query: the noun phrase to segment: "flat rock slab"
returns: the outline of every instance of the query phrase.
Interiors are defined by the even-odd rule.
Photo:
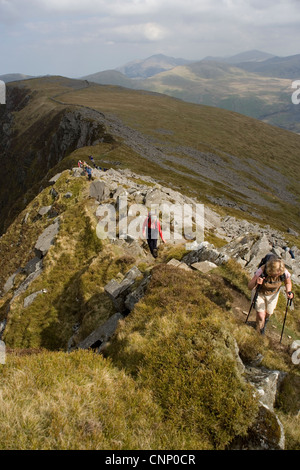
[[[212,269],[217,268],[217,266],[216,264],[209,261],[201,261],[203,262],[198,262],[191,265],[192,268],[196,270],[203,272],[201,273],[206,273],[211,271]]]

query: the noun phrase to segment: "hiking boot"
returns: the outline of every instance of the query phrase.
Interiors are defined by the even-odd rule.
[[[269,321],[269,317],[266,317],[265,321],[264,326],[260,331],[260,332],[263,336],[265,334],[265,330],[268,322]]]

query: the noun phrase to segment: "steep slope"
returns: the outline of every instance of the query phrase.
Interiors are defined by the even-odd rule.
[[[50,169],[76,148],[95,143],[107,138],[104,128],[93,119],[92,112],[84,109],[70,110],[67,106],[63,106],[50,99],[59,90],[69,91],[87,86],[86,82],[53,77],[35,81],[37,86],[31,87],[31,80],[7,85],[7,104],[0,107],[0,155],[2,171],[0,177],[0,207],[1,211],[0,222],[0,233],[5,229],[26,203],[24,199],[24,193],[29,190],[36,194],[43,178]]]

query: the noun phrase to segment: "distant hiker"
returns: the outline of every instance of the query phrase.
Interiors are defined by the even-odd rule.
[[[143,236],[148,239],[147,240],[150,251],[153,257],[156,258],[157,256],[157,247],[158,235],[160,235],[162,242],[165,243],[162,232],[160,223],[155,213],[149,212],[148,216],[147,217],[144,222],[142,230]]]
[[[92,169],[89,167],[87,167],[86,170],[88,178],[88,180],[91,180],[92,176]]]
[[[274,311],[277,305],[279,295],[279,291],[284,281],[287,298],[293,299],[291,276],[284,263],[281,259],[274,257],[270,257],[268,261],[260,267],[259,267],[254,276],[248,284],[248,288],[252,290],[252,300],[253,298],[257,287],[259,287],[259,291],[255,306],[256,312],[256,320],[257,330],[263,335],[265,332],[266,325]]]
[[[287,254],[288,252],[293,260],[294,258],[295,260],[295,255],[293,251],[287,246],[283,247],[283,248]]]
[[[82,168],[83,164],[83,163],[80,159],[78,162],[78,167],[81,168]]]
[[[93,156],[91,156],[89,157],[92,162],[94,162],[94,160]]]

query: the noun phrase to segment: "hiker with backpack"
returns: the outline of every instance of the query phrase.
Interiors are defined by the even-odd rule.
[[[293,299],[291,276],[283,261],[275,256],[271,255],[267,255],[262,261],[247,287],[252,290],[252,300],[256,294],[257,298],[255,303],[256,315],[256,321],[257,331],[264,335],[266,326],[277,305],[280,289],[284,282],[286,294],[288,299]]]
[[[165,243],[160,223],[155,213],[150,212],[144,222],[142,230],[143,235],[147,240],[150,251],[153,257],[156,258],[158,254],[157,253],[157,249],[158,235],[160,236],[163,243]]]

